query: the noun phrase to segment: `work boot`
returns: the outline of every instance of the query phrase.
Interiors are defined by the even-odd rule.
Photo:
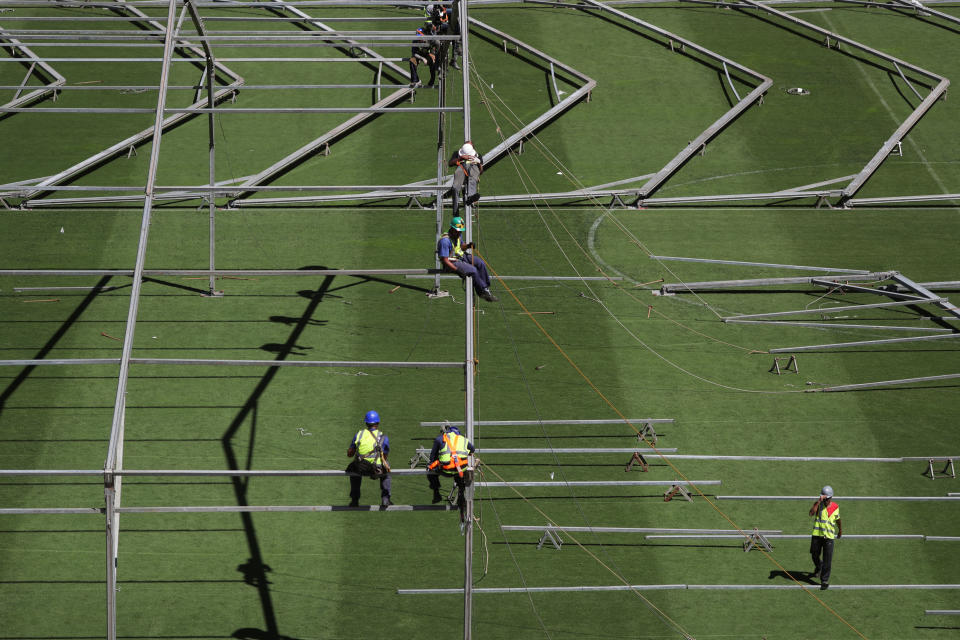
[[[460,65],[457,61],[456,59],[452,59],[450,65],[451,66],[455,69],[459,71],[461,70],[461,66]]]
[[[479,292],[479,296],[485,300],[489,302],[498,302],[499,298],[495,296],[490,292],[489,287]]]
[[[829,584],[827,583],[821,583],[820,588],[820,590],[826,590],[829,588]]]
[[[389,496],[387,496],[382,498],[381,505],[381,510],[385,510],[388,507],[393,505],[393,503]]]
[[[351,501],[348,506],[351,507],[359,507],[359,505],[358,500],[351,500]]]
[[[432,503],[433,504],[440,503],[443,499],[443,498],[439,490],[435,490],[433,494]]]

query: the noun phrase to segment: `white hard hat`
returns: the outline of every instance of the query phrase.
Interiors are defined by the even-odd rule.
[[[473,145],[469,143],[465,143],[459,150],[459,155],[464,156],[476,156],[476,151],[473,146]]]
[[[425,12],[429,15],[433,13],[434,11],[434,4],[427,4],[425,8]]]
[[[832,487],[828,485],[825,485],[821,490],[821,495],[823,495],[831,499],[834,495],[834,491]]]

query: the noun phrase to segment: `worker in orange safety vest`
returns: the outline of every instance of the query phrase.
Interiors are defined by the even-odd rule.
[[[472,470],[469,457],[475,450],[474,446],[465,436],[461,435],[458,428],[445,422],[442,432],[435,439],[430,455],[427,474],[429,486],[433,491],[432,503],[438,503],[443,499],[440,490],[441,486],[439,476],[444,475],[453,478],[455,484],[459,490],[457,504],[462,510],[464,499],[464,490],[472,482]]]

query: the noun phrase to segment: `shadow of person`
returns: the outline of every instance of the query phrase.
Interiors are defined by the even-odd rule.
[[[305,355],[309,355],[304,351],[312,349],[312,347],[293,344],[267,343],[260,346],[259,348],[270,353],[273,353],[285,355],[296,355],[300,356]]]
[[[257,586],[261,584],[270,584],[270,582],[266,577],[266,573],[271,572],[272,568],[268,565],[257,561],[249,557],[246,563],[238,565],[237,570],[243,574],[244,582],[247,584]]]
[[[240,640],[296,640],[291,637],[254,628],[239,628],[231,634],[233,638]]]
[[[768,579],[772,580],[778,578],[782,578],[792,582],[793,580],[802,581],[811,584],[816,584],[813,579],[813,572],[794,570],[796,571],[778,570],[770,571]]]

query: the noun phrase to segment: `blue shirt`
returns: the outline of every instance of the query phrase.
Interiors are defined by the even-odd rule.
[[[457,259],[454,255],[453,244],[452,240],[447,236],[442,236],[437,246],[437,253],[440,258],[449,258],[454,261]]]

